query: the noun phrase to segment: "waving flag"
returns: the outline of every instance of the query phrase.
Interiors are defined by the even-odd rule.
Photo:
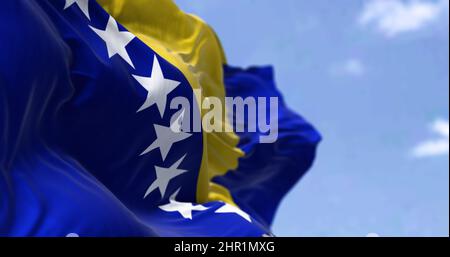
[[[270,227],[277,206],[284,195],[311,166],[320,137],[316,130],[302,118],[287,108],[275,86],[271,67],[243,69],[228,66],[218,39],[212,29],[197,17],[183,13],[169,0],[98,1],[90,0],[4,0],[0,13],[1,38],[0,43],[0,236],[256,236],[271,235]],[[260,143],[261,131],[242,132],[196,130],[196,116],[205,117],[207,113],[202,104],[206,98],[248,97],[279,98],[277,139],[269,143]],[[235,126],[238,120],[233,118],[229,125],[225,120],[221,126]],[[183,105],[180,97],[192,100]],[[191,129],[183,129],[186,123]]]

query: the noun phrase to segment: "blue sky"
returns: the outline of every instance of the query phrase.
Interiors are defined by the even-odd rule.
[[[280,236],[366,236],[369,232],[383,236],[449,236],[449,124],[449,32],[448,0],[387,0],[343,0],[339,1],[315,0],[207,0],[176,0],[183,10],[196,14],[212,25],[221,39],[230,64],[242,66],[271,64],[275,66],[278,85],[289,105],[314,123],[324,136],[315,165],[308,175],[290,192],[281,205],[274,226],[274,233]]]

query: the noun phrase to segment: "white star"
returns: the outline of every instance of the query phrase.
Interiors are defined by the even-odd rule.
[[[168,79],[165,79],[159,63],[158,59],[155,54],[154,58],[151,77],[144,77],[133,75],[133,76],[139,83],[143,87],[148,91],[147,97],[144,103],[137,112],[143,111],[151,106],[156,103],[158,109],[160,113],[161,117],[163,117],[165,111],[167,99],[168,94],[174,90],[180,83],[180,82]]]
[[[220,208],[215,211],[215,213],[234,213],[240,216],[245,219],[249,222],[251,223],[252,222],[250,216],[251,215],[249,215],[240,209],[236,207],[229,204],[225,204]]]
[[[163,161],[164,161],[173,145],[174,144],[180,141],[182,141],[192,136],[193,135],[188,133],[182,132],[178,132],[174,131],[171,127],[167,127],[156,124],[154,124],[157,139],[156,137],[155,141],[140,155],[144,155],[157,148],[159,148]]]
[[[80,236],[76,233],[70,233],[65,236],[67,237],[78,237]]]
[[[111,58],[117,54],[123,58],[128,64],[134,68],[134,65],[125,47],[136,37],[133,34],[127,31],[120,31],[117,23],[114,18],[110,16],[105,30],[101,30],[90,26],[91,29],[100,37],[101,37],[106,44],[108,53],[108,57]]]
[[[166,168],[155,166],[156,174],[156,179],[148,188],[144,196],[145,199],[151,192],[158,188],[161,194],[161,198],[164,198],[167,187],[171,180],[176,177],[184,173],[189,172],[186,170],[178,169],[179,166],[186,156],[186,155],[179,160],[173,164],[170,168]]]
[[[203,211],[208,209],[209,208],[202,206],[204,205],[193,205],[192,203],[180,202],[176,201],[174,196],[172,196],[169,203],[165,205],[159,206],[159,208],[167,212],[178,212],[186,219],[191,219],[192,221],[192,211]],[[174,194],[175,195],[176,195],[178,191]]]
[[[65,10],[74,4],[77,4],[80,9],[90,21],[89,8],[89,0],[66,0],[65,4],[64,9]]]

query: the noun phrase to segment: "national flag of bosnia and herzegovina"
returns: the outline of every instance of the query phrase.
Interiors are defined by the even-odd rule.
[[[277,206],[284,195],[311,166],[320,137],[317,131],[299,116],[287,108],[275,86],[272,67],[241,69],[228,66],[220,44],[212,29],[197,17],[183,13],[171,0],[3,0],[0,12],[0,189],[0,236],[256,236],[271,235],[270,228]],[[171,117],[178,117],[177,122],[192,116],[184,114],[199,111],[199,102],[208,96],[223,97],[280,97],[278,140],[271,144],[259,144],[258,133],[174,132]],[[179,95],[192,100],[187,110],[172,104]],[[202,96],[194,95],[194,89],[202,89]]]

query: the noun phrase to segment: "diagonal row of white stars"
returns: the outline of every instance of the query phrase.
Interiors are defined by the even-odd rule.
[[[145,77],[133,75],[136,80],[147,92],[147,97],[144,103],[136,112],[140,112],[156,104],[162,119],[166,108],[167,99],[168,95],[182,83],[165,78],[158,59],[155,54],[151,73],[151,77]],[[105,29],[101,29],[89,26],[106,44],[109,59],[116,55],[118,55],[134,69],[135,67],[126,49],[126,47],[137,37],[128,31],[120,31],[118,24],[112,16],[110,15]],[[180,130],[174,129],[183,117],[183,111],[176,119],[173,126],[167,127],[156,124],[154,126],[157,138],[141,155],[146,154],[156,149],[160,150],[161,156],[164,161],[173,145],[190,137],[193,134],[185,133]],[[145,199],[154,190],[158,189],[163,199],[165,195],[167,187],[172,179],[189,171],[179,169],[179,166],[187,155],[185,155],[168,168],[155,166],[156,174],[156,179],[148,188],[144,196]],[[159,207],[164,211],[169,212],[178,211],[185,219],[192,219],[192,211],[200,211],[209,209],[201,205],[195,205],[176,201],[172,196],[169,203]],[[64,10],[76,4],[84,15],[90,20],[89,7],[89,0],[66,0]],[[228,204],[226,204],[214,212],[219,213],[234,213],[251,222],[250,216],[238,208]]]
[[[151,77],[147,77],[132,75],[136,80],[147,92],[147,96],[145,102],[136,112],[140,112],[156,104],[161,118],[163,118],[166,107],[168,94],[182,83],[165,78],[158,59],[155,54],[151,73]],[[127,31],[120,31],[118,24],[112,16],[110,16],[105,29],[101,29],[89,26],[101,39],[105,42],[109,58],[118,55],[132,67],[135,68],[126,48],[136,37],[131,33]],[[193,135],[180,131],[174,131],[172,126],[170,127],[154,124],[154,128],[156,133],[157,138],[148,148],[143,151],[141,155],[146,154],[156,149],[160,150],[161,156],[164,162],[173,145],[188,138]],[[156,174],[156,179],[148,188],[144,196],[144,198],[158,188],[162,199],[165,195],[165,190],[172,179],[186,172],[178,169],[179,164],[183,161],[185,156],[169,168],[155,166]],[[76,4],[90,21],[89,8],[89,0],[66,0],[64,10]],[[180,114],[179,118],[183,118]],[[178,118],[176,122],[180,122]]]
[[[164,114],[168,95],[181,84],[180,82],[164,78],[164,76],[156,54],[154,57],[151,77],[145,77],[134,75],[133,76],[148,93],[147,98],[144,103],[137,112],[142,111],[156,104],[162,118]],[[116,55],[118,55],[132,67],[135,68],[126,48],[136,36],[127,31],[120,31],[118,24],[112,16],[110,16],[105,29],[101,29],[89,26],[106,44],[109,59]],[[89,0],[67,0],[64,9],[66,9],[76,4],[89,20],[90,19],[88,6]]]
[[[160,114],[161,118],[163,118],[167,100],[168,94],[174,90],[180,83],[180,82],[164,78],[163,72],[159,63],[158,59],[155,54],[154,58],[151,77],[145,77],[134,75],[133,76],[137,81],[147,92],[147,97],[144,103],[137,112],[140,112],[156,104]],[[128,54],[126,47],[135,37],[132,33],[125,31],[120,31],[116,21],[110,16],[106,29],[102,30],[92,27],[90,28],[105,41],[108,51],[109,59],[117,54],[121,57],[134,68],[132,61]],[[156,149],[160,150],[162,160],[164,161],[173,145],[188,138],[193,135],[180,131],[173,131],[170,127],[154,124],[154,128],[156,133],[156,139],[141,155],[146,154]],[[164,198],[167,186],[170,182],[170,180],[185,172],[179,172],[178,166],[184,158],[183,157],[168,169],[155,166],[156,172],[156,180],[149,187],[144,196],[145,198],[158,187],[161,194],[161,198]]]

